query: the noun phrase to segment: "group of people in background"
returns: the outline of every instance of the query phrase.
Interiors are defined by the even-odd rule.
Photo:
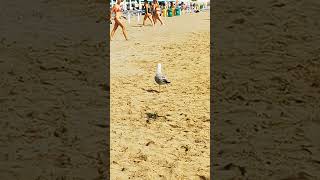
[[[148,19],[150,20],[153,26],[155,26],[156,23],[159,19],[159,23],[160,21],[161,25],[165,25],[164,24],[161,18],[161,9],[158,0],[153,0],[152,4],[149,4],[147,0],[145,0],[144,5],[145,14],[143,22],[143,25],[145,25],[145,21]]]
[[[145,25],[145,22],[148,18],[151,22],[153,27],[156,23],[158,21],[162,24],[160,25],[164,25],[164,24],[161,18],[161,9],[158,0],[153,0],[152,4],[150,5],[147,0],[145,0],[144,6],[145,12],[144,20],[143,21],[143,25]],[[112,40],[116,31],[118,29],[119,25],[122,29],[123,34],[126,40],[128,40],[128,38],[126,28],[124,24],[121,19],[123,17],[122,14],[122,9],[121,4],[120,6],[122,0],[117,0],[115,5],[111,8],[110,15],[110,21],[111,23],[112,14],[115,14],[114,21],[114,26],[112,31],[111,32],[110,36],[110,40]]]
[[[152,24],[153,28],[158,20],[162,24],[160,25],[164,25],[164,24],[161,17],[162,15],[162,10],[160,9],[176,8],[176,6],[172,1],[169,5],[165,2],[159,4],[158,0],[154,0],[150,3],[146,0],[144,2],[144,3],[143,7],[142,7],[145,13],[144,16],[143,22],[143,26],[145,26],[147,20],[149,19]],[[121,18],[125,18],[122,14],[122,9],[121,5],[120,5],[123,0],[117,0],[115,5],[111,8],[110,15],[110,24],[111,22],[112,14],[115,14],[114,21],[114,26],[112,31],[110,35],[110,40],[112,40],[116,31],[118,29],[119,25],[122,29],[123,34],[126,40],[128,40],[128,38],[126,28],[124,24],[121,19]],[[196,9],[195,4],[195,3],[188,4],[188,5],[182,2],[183,3],[177,4],[177,7],[183,10],[191,9],[192,11]]]

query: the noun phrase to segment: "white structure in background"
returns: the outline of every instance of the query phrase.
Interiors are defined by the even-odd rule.
[[[141,0],[139,0],[139,10],[142,10],[142,7]]]
[[[132,10],[132,2],[133,1],[129,0],[129,10]]]
[[[126,11],[127,10],[127,6],[126,1],[121,2],[122,4],[122,9]]]

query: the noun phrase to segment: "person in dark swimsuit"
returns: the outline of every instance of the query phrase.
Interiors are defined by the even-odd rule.
[[[152,7],[153,11],[153,17],[154,25],[158,19],[159,20],[161,24],[161,25],[165,25],[164,24],[160,16],[161,12],[161,9],[159,5],[158,0],[154,0],[153,3],[153,9]]]
[[[110,40],[112,40],[116,31],[119,26],[123,29],[122,30],[124,36],[126,40],[128,40],[127,31],[126,33],[126,28],[121,20],[122,15],[120,3],[121,3],[121,0],[117,0],[117,2],[112,8],[110,14],[110,20],[111,22],[112,13],[116,13],[115,14],[114,22],[115,21],[114,27],[110,35]]]
[[[152,25],[153,26],[154,26],[154,22],[152,18],[151,9],[149,5],[147,0],[145,0],[144,4],[145,10],[145,14],[143,22],[143,27],[145,25],[145,21],[148,19],[151,21]]]

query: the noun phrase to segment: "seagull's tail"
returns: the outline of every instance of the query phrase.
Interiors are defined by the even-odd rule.
[[[170,81],[166,80],[165,81],[166,84],[172,83]]]

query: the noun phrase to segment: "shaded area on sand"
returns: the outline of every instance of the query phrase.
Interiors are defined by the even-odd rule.
[[[0,179],[106,179],[108,159],[107,154],[108,141],[107,136],[108,129],[106,109],[108,109],[108,65],[107,61],[109,50],[106,43],[108,27],[106,23],[96,23],[97,19],[105,14],[106,5],[92,1],[81,2],[77,1],[31,1],[23,5],[23,1],[15,0],[1,2],[0,20],[2,24],[0,28],[0,69],[1,74],[0,103],[0,157],[1,161],[0,170]]]
[[[213,85],[214,129],[212,163],[214,170],[213,179],[230,179],[234,178],[247,179],[316,179],[320,177],[320,146],[319,142],[320,114],[320,85],[319,42],[319,23],[318,25],[320,3],[316,1],[232,1],[228,3],[215,3],[214,23],[212,29],[214,34],[213,69]]]

